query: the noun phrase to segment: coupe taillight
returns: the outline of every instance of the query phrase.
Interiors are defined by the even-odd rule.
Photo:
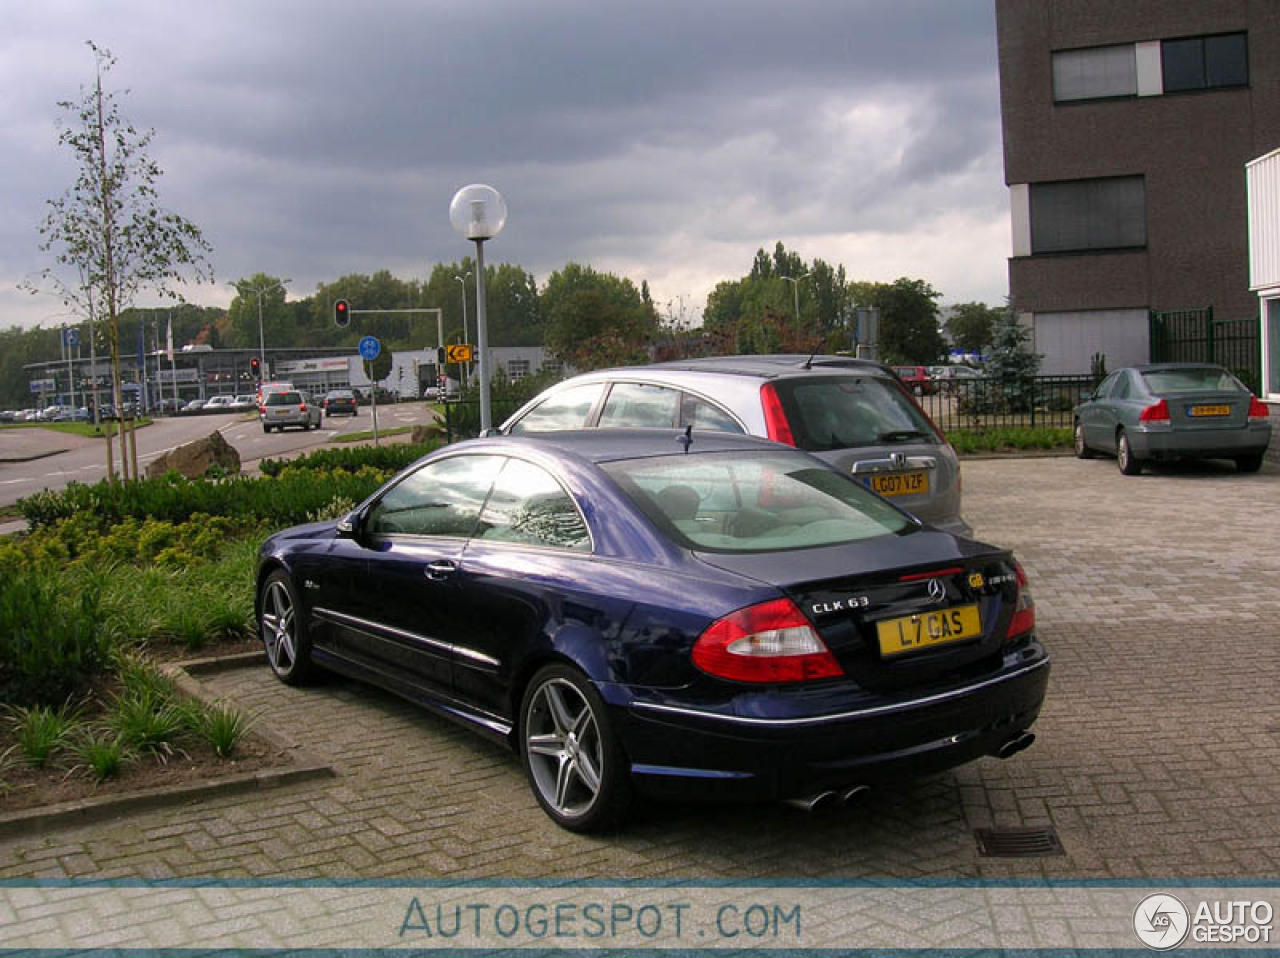
[[[703,632],[694,645],[691,655],[696,666],[710,675],[736,681],[759,683],[793,683],[844,675],[840,665],[799,608],[789,599],[781,598],[740,609],[716,621]]]
[[[783,443],[794,447],[796,443],[775,385],[771,383],[767,383],[761,387],[760,393],[764,414],[767,437],[774,441]]]
[[[1169,423],[1171,419],[1168,403],[1165,399],[1160,399],[1158,402],[1143,409],[1139,415],[1139,422],[1144,423]]]
[[[1251,396],[1248,418],[1250,422],[1258,422],[1267,420],[1269,416],[1269,409],[1267,405],[1263,403],[1255,396]]]
[[[1006,637],[1006,641],[1013,641],[1032,631],[1035,627],[1035,604],[1029,588],[1027,575],[1021,564],[1014,561],[1018,591],[1013,614]]]

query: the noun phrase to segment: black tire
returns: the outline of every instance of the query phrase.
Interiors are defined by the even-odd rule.
[[[1073,444],[1076,457],[1080,459],[1090,459],[1095,458],[1095,452],[1086,444],[1082,425],[1078,421],[1074,428]]]
[[[296,591],[290,578],[283,570],[275,570],[264,580],[259,598],[258,631],[267,653],[269,665],[277,678],[289,685],[304,685],[314,677],[315,669],[310,653],[310,642],[306,633],[306,625]]]
[[[624,821],[633,803],[634,793],[629,775],[629,764],[612,730],[604,703],[592,683],[578,670],[559,663],[544,667],[534,675],[523,696],[520,714],[520,756],[534,796],[550,818],[563,828],[575,832],[592,832],[614,827]]]
[[[1235,458],[1236,467],[1238,472],[1243,473],[1255,473],[1260,470],[1264,460],[1264,454],[1255,454],[1247,456],[1240,456]]]
[[[1126,434],[1122,429],[1117,436],[1116,454],[1117,464],[1121,473],[1127,476],[1139,475],[1143,468],[1143,462],[1134,455]]]
[[[263,427],[264,434],[270,434],[272,430],[272,427],[264,424]]]

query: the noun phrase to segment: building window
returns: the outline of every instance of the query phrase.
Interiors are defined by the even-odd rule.
[[[1031,184],[1030,197],[1032,254],[1091,251],[1145,247],[1145,184],[1142,175],[1049,183]]]
[[[509,378],[512,383],[517,382],[529,376],[530,372],[530,360],[510,360],[507,365]]]
[[[564,367],[563,362],[555,360],[548,360],[542,363],[540,373],[559,377],[563,377]]]
[[[1167,40],[1162,43],[1162,63],[1163,85],[1165,93],[1248,86],[1248,69],[1247,35],[1242,33],[1224,35]]]
[[[1121,45],[1054,52],[1052,59],[1054,98],[1056,102],[1113,97],[1137,96],[1138,90],[1137,68],[1134,44]]]

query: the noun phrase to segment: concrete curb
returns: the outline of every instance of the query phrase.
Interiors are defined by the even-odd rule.
[[[250,791],[260,791],[338,775],[333,766],[272,728],[254,727],[251,733],[291,759],[288,765],[176,785],[93,797],[42,807],[0,814],[0,839],[17,835],[94,823],[137,811],[188,804],[219,796]],[[233,655],[200,659],[161,667],[172,678],[180,694],[207,702],[216,699],[194,675],[208,675],[228,669],[255,666],[265,661],[265,652],[251,652]]]
[[[55,449],[41,452],[25,456],[17,456],[0,458],[0,464],[11,464],[31,462],[68,452],[68,449]]]

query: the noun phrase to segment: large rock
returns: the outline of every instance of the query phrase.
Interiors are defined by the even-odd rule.
[[[205,476],[211,467],[216,466],[230,474],[240,473],[241,463],[237,450],[227,442],[220,432],[215,431],[205,438],[196,440],[174,448],[154,460],[146,467],[147,478],[154,478],[175,471],[187,478],[199,478]]]

